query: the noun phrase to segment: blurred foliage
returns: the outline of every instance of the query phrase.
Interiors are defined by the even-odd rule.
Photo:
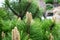
[[[23,40],[28,40],[29,37],[27,36],[30,36],[25,33],[26,32],[20,31],[20,37],[21,35],[20,39]],[[11,32],[7,32],[7,35],[1,40],[12,40],[12,33]]]
[[[47,3],[53,4],[54,2],[54,0],[43,0]]]
[[[60,40],[60,24],[55,24],[55,27],[54,27],[52,32],[54,37],[54,40]]]
[[[57,24],[51,20],[50,19],[48,20],[48,19],[40,20],[40,18],[37,18],[38,16],[41,17],[43,13],[42,13],[43,12],[42,8],[39,8],[37,4],[37,1],[36,0],[31,0],[31,5],[28,7],[28,9],[26,10],[27,6],[30,1],[28,2],[28,0],[21,0],[21,2],[19,4],[18,1],[15,1],[13,0],[12,2],[9,2],[9,4],[14,10],[17,11],[18,14],[20,14],[20,11],[25,17],[26,11],[28,11],[31,12],[34,19],[32,19],[34,21],[31,23],[31,25],[30,25],[30,34],[29,34],[26,31],[27,30],[27,25],[25,21],[26,21],[25,18],[23,20],[20,19],[20,17],[18,18],[16,15],[12,14],[11,10],[9,10],[9,8],[7,8],[8,10],[5,10],[5,8],[0,8],[0,40],[12,40],[12,34],[11,34],[12,29],[14,29],[14,27],[17,27],[20,33],[20,38],[21,38],[21,40],[28,40],[29,39],[29,40],[49,40],[49,36],[51,32],[53,34],[54,40],[60,40],[60,24]],[[1,38],[1,34],[3,30],[5,34],[5,37],[3,39]],[[51,2],[51,5],[53,0],[50,0],[48,1],[48,0],[45,0],[50,3]],[[51,9],[52,8],[52,6],[51,7],[48,5],[48,8],[47,9]],[[49,29],[52,27],[52,30]],[[54,26],[51,25],[55,24]],[[6,5],[5,6],[6,6]],[[26,11],[25,11],[26,10]],[[35,18],[34,17],[35,17]]]
[[[6,12],[3,8],[0,8],[0,18],[5,19],[9,18],[8,17],[7,13]]]
[[[54,0],[43,0],[47,3],[53,4],[54,2]],[[59,5],[60,4],[60,0],[55,0],[55,3],[56,1]]]
[[[52,5],[48,5],[47,4],[46,9],[49,10],[53,9],[53,5],[51,4]]]
[[[16,0],[16,1],[14,1],[12,0],[11,2],[10,0],[5,0],[5,6],[6,8],[9,8],[10,5],[12,9],[14,9],[17,15],[17,16],[19,15],[23,17],[25,16],[26,12],[28,11],[28,12],[31,12],[33,16],[34,19],[37,15],[38,17],[40,16],[43,15],[43,11],[42,11],[42,8],[39,7],[38,2],[37,0]],[[9,5],[8,7],[7,4]],[[7,6],[7,7],[6,6]],[[12,11],[12,10],[11,10]],[[14,13],[14,12],[13,12]]]
[[[60,4],[60,0],[57,0],[59,4]]]
[[[31,23],[30,32],[30,36],[32,39],[33,40],[48,40],[49,33],[50,33],[50,29],[49,29],[51,24],[54,23],[50,20],[48,20],[40,21],[39,19],[37,20],[32,24]],[[48,33],[46,33],[47,31]]]

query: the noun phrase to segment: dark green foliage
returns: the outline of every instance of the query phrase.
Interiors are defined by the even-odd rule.
[[[46,9],[49,10],[53,9],[53,5],[51,4],[52,5],[48,5],[47,4]]]
[[[30,35],[27,35],[26,30],[26,25],[24,21],[16,19],[11,19],[13,20],[9,20],[5,21],[7,20],[2,20],[1,27],[0,29],[2,29],[0,33],[3,31],[4,31],[6,35],[4,39],[2,40],[12,40],[11,36],[12,38],[11,33],[11,32],[14,27],[17,27],[19,31],[21,36],[21,40],[28,40],[28,36]]]
[[[51,32],[53,34],[54,40],[60,40],[60,24],[56,24],[52,20],[44,19],[44,20],[40,20],[41,16],[42,16],[43,12],[42,8],[39,8],[39,6],[37,5],[38,3],[37,0],[31,0],[31,1],[29,0],[14,1],[14,0],[11,2],[10,1],[4,1],[8,3],[8,5],[6,4],[8,8],[9,5],[13,9],[17,12],[17,15],[13,12],[14,14],[12,14],[12,12],[11,12],[12,10],[9,11],[9,9],[8,10],[5,10],[5,8],[4,9],[2,8],[2,9],[0,9],[0,40],[12,40],[12,33],[11,33],[13,28],[14,29],[14,27],[17,27],[20,34],[20,38],[21,38],[21,40],[28,40],[29,38],[30,40],[49,40],[49,36]],[[32,19],[32,23],[29,25],[31,27],[28,30],[30,30],[30,34],[29,34],[26,31],[28,26],[27,25],[25,18],[23,20],[21,20],[17,17],[18,15],[19,17],[25,17],[26,12],[28,11],[28,12],[31,12],[34,19]],[[2,39],[1,33],[2,33],[2,31],[5,33],[5,37]],[[46,3],[51,3],[52,4],[53,0],[46,0]],[[48,8],[47,9],[51,9],[52,8],[52,6],[51,7],[48,5]],[[37,17],[39,17],[38,19]],[[9,13],[9,16],[8,13]],[[21,15],[23,15],[21,16]],[[8,11],[8,12],[7,11]],[[10,14],[11,13],[11,14]],[[15,14],[15,15],[14,14]],[[53,25],[53,26],[52,26]]]
[[[57,1],[51,0],[43,0],[47,3],[54,4],[54,2],[60,4],[60,0],[55,0]]]
[[[57,1],[60,5],[60,0],[58,0]]]
[[[20,32],[21,40],[28,40],[29,38],[29,34],[28,34],[25,32],[22,31]]]
[[[31,24],[30,31],[30,36],[32,39],[33,40],[48,40],[49,33],[50,33],[50,29],[49,29],[51,24],[54,23],[50,20],[45,20],[41,22],[40,20],[36,21],[38,20],[34,21],[35,22]],[[48,33],[46,33],[47,31]]]
[[[22,20],[18,19],[16,15],[15,17],[13,14],[13,18],[9,19],[10,14],[9,16],[8,13],[3,9],[1,9],[0,12],[0,40],[8,40],[12,40],[12,37],[11,32],[14,27],[17,27],[21,35],[21,40],[28,40],[28,36],[30,35],[27,35],[26,30],[26,23]],[[5,35],[6,36],[2,39],[2,35],[1,37],[2,31],[4,31]]]
[[[34,18],[35,18],[35,16],[41,16],[41,14],[43,14],[43,13],[41,13],[41,11],[43,12],[42,10],[40,10],[40,7],[39,8],[38,1],[37,0],[21,0],[20,2],[19,1],[16,2],[16,1],[10,2],[8,0],[5,0],[5,3],[7,5],[7,7],[9,7],[14,14],[17,15],[18,17],[21,17],[22,20],[28,10],[28,12],[31,12]],[[11,7],[10,6],[11,6]],[[42,8],[41,9],[42,9]],[[38,11],[39,11],[39,12]],[[37,12],[38,12],[38,13]],[[40,15],[39,14],[40,14]]]
[[[30,36],[25,33],[26,32],[20,31],[20,37],[21,35],[20,39],[23,40],[28,40],[29,37],[27,36]],[[7,32],[7,35],[1,40],[12,40],[12,33],[11,32]]]
[[[43,0],[47,3],[53,4],[54,2],[54,0]]]
[[[60,40],[60,24],[55,24],[55,25],[52,32],[54,36],[54,40]]]
[[[2,21],[2,26],[3,24],[2,29],[2,30],[7,32],[12,30],[14,27],[18,27],[19,30],[24,30],[25,32],[26,28],[25,26],[26,26],[24,22],[20,20],[19,21],[16,19],[13,20],[12,18],[12,20]]]
[[[7,32],[7,35],[1,40],[12,40],[12,37],[11,32]]]
[[[8,19],[6,18],[8,17],[6,11],[2,8],[0,8],[0,18],[4,19]]]

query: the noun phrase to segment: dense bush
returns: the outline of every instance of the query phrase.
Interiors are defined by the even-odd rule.
[[[51,20],[47,20],[41,21],[38,19],[39,20],[35,20],[35,21],[32,25],[31,23],[30,32],[30,36],[32,39],[33,40],[48,40],[48,36],[50,32],[50,29],[49,29],[51,25],[53,22]],[[46,33],[47,30],[48,33]]]
[[[60,24],[55,24],[55,25],[52,32],[54,37],[54,40],[60,40]]]
[[[18,1],[15,1],[15,2],[14,1],[13,2],[10,2],[6,0],[5,2],[8,2],[8,4],[7,5],[8,7],[12,7],[17,12],[17,14],[21,14],[21,12],[24,17],[23,17],[24,19],[22,20],[20,19],[21,18],[16,16],[16,15],[12,14],[12,18],[11,15],[8,15],[9,12],[11,12],[11,11],[8,11],[9,9],[8,10],[5,10],[5,9],[0,9],[0,40],[12,40],[12,29],[14,29],[14,27],[17,27],[20,34],[20,38],[21,40],[49,40],[49,36],[51,32],[54,38],[54,40],[60,40],[60,24],[55,24],[56,23],[49,19],[49,20],[48,19],[40,20],[40,18],[38,18],[38,16],[41,17],[43,13],[42,12],[44,11],[42,10],[43,9],[38,7],[37,2],[36,0],[31,0],[31,5],[28,7],[27,6],[30,3],[30,0],[21,0],[19,4]],[[31,24],[29,24],[26,22],[27,20],[26,20],[26,16],[25,16],[27,11],[29,12],[31,12],[34,19],[33,18]],[[3,39],[1,35],[3,31],[5,33],[5,37]],[[52,4],[53,0],[49,0],[50,1],[46,0],[46,3],[51,3]],[[27,33],[27,29],[28,27],[30,28],[28,29],[31,32]],[[49,5],[47,9],[50,9],[50,6]],[[6,6],[6,5],[5,5]],[[27,9],[27,10],[26,10]],[[8,12],[7,11],[8,11]],[[30,15],[31,16],[31,15]],[[34,17],[35,17],[35,18]],[[29,20],[30,21],[30,20]]]

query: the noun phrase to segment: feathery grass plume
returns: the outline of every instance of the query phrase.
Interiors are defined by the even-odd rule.
[[[5,36],[5,34],[2,30],[2,35],[1,33],[2,36],[2,40]]]
[[[19,17],[18,20],[19,22],[21,19],[21,17]]]
[[[32,21],[32,14],[28,12],[26,14],[26,19],[27,29],[26,31],[29,35],[30,33],[30,25]]]
[[[29,26],[32,20],[32,14],[28,12],[26,14],[27,23]]]
[[[12,40],[20,40],[20,35],[18,30],[16,26],[12,31]]]
[[[54,38],[52,34],[53,33],[50,33],[49,40],[54,40]]]

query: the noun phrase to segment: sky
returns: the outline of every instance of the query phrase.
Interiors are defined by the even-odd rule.
[[[0,0],[0,7],[2,7],[2,2],[3,4],[4,0]]]
[[[0,7],[2,7],[2,5],[4,2],[4,0],[0,0]],[[15,1],[17,0],[14,0]],[[11,0],[11,1],[12,1],[12,0]]]

